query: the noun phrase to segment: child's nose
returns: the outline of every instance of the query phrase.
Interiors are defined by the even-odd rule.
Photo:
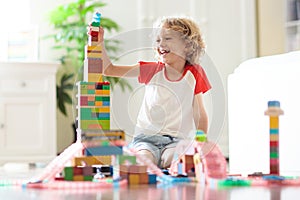
[[[166,43],[164,39],[161,39],[159,43],[160,48],[161,47],[163,47],[167,44]]]

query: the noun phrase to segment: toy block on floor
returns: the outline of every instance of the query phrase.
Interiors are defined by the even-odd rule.
[[[132,185],[139,184],[140,182],[140,176],[136,174],[129,174],[128,177],[128,183]]]
[[[156,184],[157,180],[157,175],[155,174],[148,174],[148,184]]]

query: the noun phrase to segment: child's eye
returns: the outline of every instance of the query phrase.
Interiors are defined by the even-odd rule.
[[[164,39],[166,40],[171,40],[172,38],[171,37],[167,37],[167,38]]]
[[[157,39],[156,42],[158,43],[162,40],[159,39]]]

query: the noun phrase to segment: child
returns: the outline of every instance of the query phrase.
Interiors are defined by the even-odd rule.
[[[106,53],[103,43],[103,74],[107,76],[122,77],[138,77],[139,82],[145,85],[145,92],[143,102],[137,120],[134,138],[130,145],[140,154],[146,156],[161,168],[166,168],[170,166],[176,145],[180,140],[194,137],[196,129],[202,129],[206,134],[208,127],[208,119],[206,111],[203,104],[202,95],[211,88],[210,84],[202,67],[198,64],[200,56],[204,53],[205,46],[198,27],[195,22],[187,18],[172,17],[163,19],[155,26],[155,47],[159,60],[158,62],[143,62],[130,66],[121,66],[112,64]],[[102,28],[98,37],[103,41],[103,30]]]

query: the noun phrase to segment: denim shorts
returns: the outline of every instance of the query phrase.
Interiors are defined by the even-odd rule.
[[[136,136],[135,136],[132,141],[128,146],[129,148],[133,148],[138,151],[141,150],[147,150],[151,152],[154,156],[156,161],[160,167],[161,159],[161,155],[164,150],[170,148],[175,148],[180,139],[167,135],[152,135],[140,134]]]

